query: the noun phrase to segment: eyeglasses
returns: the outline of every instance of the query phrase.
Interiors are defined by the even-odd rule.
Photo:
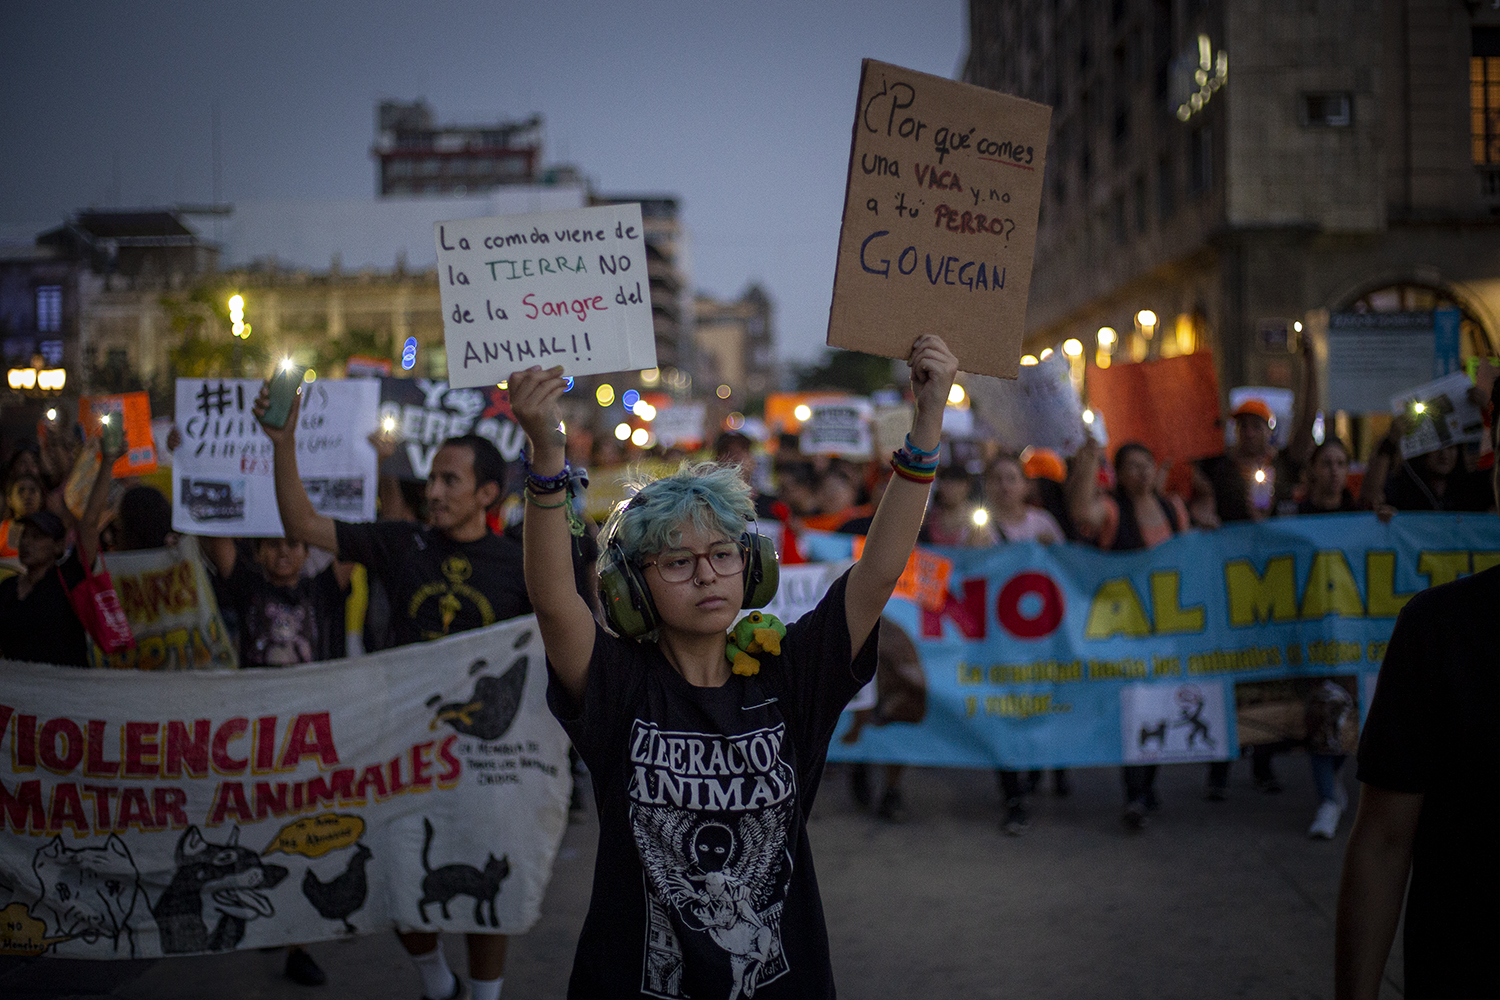
[[[660,554],[654,563],[642,563],[642,569],[655,565],[663,581],[669,583],[686,582],[694,577],[699,559],[707,559],[710,569],[718,576],[731,576],[742,572],[745,564],[744,551],[737,542],[723,542],[712,545],[706,552],[696,552],[684,549],[669,550]]]

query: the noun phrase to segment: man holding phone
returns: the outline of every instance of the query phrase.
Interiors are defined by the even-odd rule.
[[[305,491],[296,464],[295,432],[300,406],[296,382],[285,378],[291,394],[285,410],[273,405],[285,390],[270,379],[257,398],[254,410],[274,448],[273,466],[276,495],[286,538],[333,551],[340,560],[363,563],[389,592],[394,645],[430,640],[532,612],[525,588],[520,545],[489,530],[485,512],[501,497],[506,463],[492,443],[476,434],[448,439],[435,454],[426,488],[428,522],[390,521],[355,523],[337,521],[317,513]],[[446,964],[438,933],[398,933],[421,978],[426,999],[441,1000],[458,997],[462,986]],[[508,939],[502,934],[466,934],[472,1000],[499,1000]]]

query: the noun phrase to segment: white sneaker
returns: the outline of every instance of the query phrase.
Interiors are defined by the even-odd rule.
[[[1343,810],[1336,801],[1324,801],[1319,806],[1308,832],[1309,838],[1326,839],[1331,839],[1335,836]]]

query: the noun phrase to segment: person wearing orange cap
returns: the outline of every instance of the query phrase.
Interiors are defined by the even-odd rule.
[[[1276,513],[1280,508],[1293,506],[1293,492],[1315,446],[1313,430],[1318,404],[1318,384],[1310,337],[1301,338],[1301,378],[1296,398],[1297,414],[1285,448],[1279,452],[1272,445],[1273,412],[1265,402],[1255,398],[1245,399],[1230,415],[1235,427],[1235,442],[1221,455],[1199,461],[1193,470],[1194,502],[1192,510],[1195,520],[1209,528],[1236,521],[1261,520]]]

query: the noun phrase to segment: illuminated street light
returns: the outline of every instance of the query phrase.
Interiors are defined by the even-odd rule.
[[[66,379],[66,369],[44,369],[37,372],[36,383],[40,389],[52,391],[61,390],[64,386]]]
[[[46,419],[49,421],[57,421],[57,410],[54,408],[49,408],[46,412]]]
[[[1039,353],[1038,357],[1040,361],[1045,361],[1055,352],[1050,348],[1045,348]]]
[[[1038,364],[1039,362],[1036,356],[1028,354],[1022,356],[1019,363],[1024,366],[1033,366]]]
[[[8,382],[11,389],[33,389],[36,385],[38,371],[34,368],[25,368],[21,369],[9,369],[8,374]]]
[[[650,433],[644,428],[637,428],[632,434],[630,438],[631,442],[638,447],[645,447],[650,439]]]
[[[1083,345],[1077,338],[1069,338],[1063,343],[1062,347],[1064,354],[1071,358],[1077,358],[1081,356],[1083,352]]]
[[[1106,326],[1100,328],[1097,332],[1096,336],[1097,342],[1100,348],[1108,351],[1114,346],[1117,341],[1117,332],[1111,327]]]
[[[237,293],[231,296],[228,300],[229,315],[231,322],[231,331],[234,336],[241,339],[246,339],[250,335],[251,329],[250,325],[244,322],[244,311],[245,301],[243,296]]]
[[[1136,316],[1137,323],[1143,327],[1153,328],[1157,325],[1158,319],[1157,315],[1151,310],[1147,309],[1143,309],[1138,312]]]

